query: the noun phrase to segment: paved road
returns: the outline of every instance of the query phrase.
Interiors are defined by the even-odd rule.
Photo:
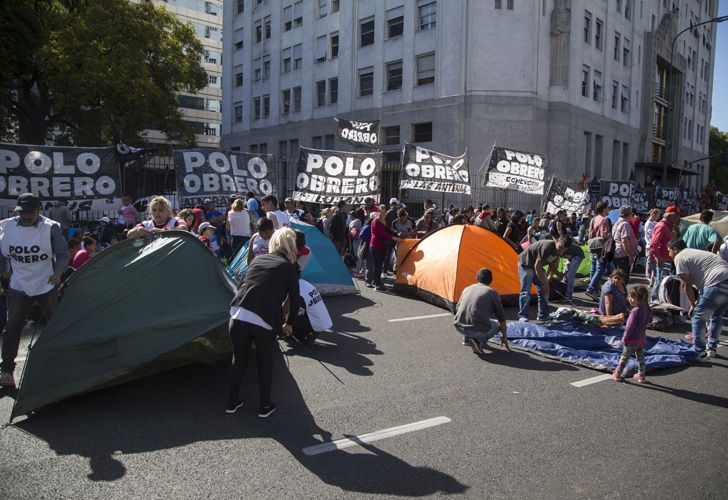
[[[253,365],[242,391],[250,405],[232,416],[225,414],[226,364],[187,367],[59,403],[0,432],[0,498],[108,498],[155,497],[335,498],[373,494],[389,497],[458,494],[479,498],[540,498],[633,497],[724,498],[728,487],[724,466],[728,424],[727,358],[678,370],[666,370],[648,375],[649,384],[602,382],[578,388],[570,384],[601,373],[520,352],[507,353],[495,347],[479,358],[461,344],[446,315],[396,323],[389,319],[440,314],[444,311],[419,301],[364,289],[361,296],[326,298],[337,332],[324,334],[314,347],[281,345],[283,354],[276,357],[274,397],[281,409],[266,421],[255,417],[257,394]],[[302,449],[321,443],[430,419],[447,416],[449,423],[311,457]],[[0,400],[0,419],[7,421],[14,394],[4,391]]]

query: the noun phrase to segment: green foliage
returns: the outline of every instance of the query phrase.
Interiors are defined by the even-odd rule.
[[[56,142],[93,146],[113,143],[118,137],[132,144],[144,144],[140,132],[151,125],[165,132],[169,138],[187,144],[194,143],[194,130],[183,124],[178,109],[177,91],[197,91],[207,84],[207,75],[200,62],[203,49],[191,25],[184,24],[173,15],[145,0],[132,3],[128,0],[14,0],[0,2],[0,60],[6,62],[0,66],[0,138],[15,135],[19,143],[42,144],[51,138]]]
[[[722,193],[728,193],[728,164],[722,156],[710,159],[710,166],[709,181],[714,185],[716,189]],[[728,133],[722,132],[715,127],[710,126],[709,151],[710,156],[718,155],[728,148]]]

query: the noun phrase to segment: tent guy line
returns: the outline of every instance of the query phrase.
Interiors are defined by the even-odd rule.
[[[452,422],[450,418],[442,416],[433,418],[360,435],[343,438],[333,441],[307,447],[302,450],[305,455],[312,456],[356,446],[365,443],[369,443],[383,439]]]
[[[439,313],[441,314],[436,314],[419,316],[402,318],[390,319],[387,321],[392,322],[398,322],[414,320],[425,319],[439,317],[452,316],[452,314],[450,313]]]
[[[612,378],[612,374],[603,374],[601,375],[582,380],[581,381],[573,382],[569,385],[571,385],[578,388],[582,387],[603,381],[608,380]]]

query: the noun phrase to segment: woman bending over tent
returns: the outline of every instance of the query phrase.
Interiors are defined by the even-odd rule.
[[[188,229],[184,221],[175,217],[171,204],[164,196],[157,196],[152,199],[149,205],[149,219],[141,222],[128,232],[127,237],[131,238],[138,237],[145,237],[153,233],[174,229]]]
[[[258,372],[259,400],[260,405],[258,415],[261,419],[267,417],[277,409],[270,396],[272,381],[272,359],[277,333],[281,332],[287,336],[292,334],[292,326],[295,322],[299,308],[299,275],[296,263],[297,257],[295,232],[289,228],[283,228],[276,231],[270,239],[269,249],[270,253],[256,257],[250,266],[231,304],[230,313],[229,331],[233,349],[233,358],[229,376],[229,398],[226,413],[235,413],[244,403],[239,397],[239,389],[248,361],[252,344],[255,343]],[[287,296],[290,301],[290,306],[284,322],[283,304]]]

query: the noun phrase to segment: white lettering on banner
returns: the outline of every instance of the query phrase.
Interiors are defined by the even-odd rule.
[[[544,178],[544,170],[537,166],[530,165],[524,162],[520,162],[501,160],[496,165],[497,170],[502,173],[508,173],[513,175],[517,175],[534,179],[543,180]]]
[[[186,174],[183,179],[183,183],[186,193],[195,194],[200,192],[213,194],[221,191],[228,192],[245,192],[250,191],[256,194],[269,195],[273,190],[272,183],[265,177],[269,174],[266,161],[259,157],[250,158],[242,169],[238,164],[238,156],[230,155],[218,151],[212,152],[205,159],[205,153],[197,151],[185,151],[181,153]],[[212,172],[197,173],[195,169],[204,169],[208,165]]]
[[[7,193],[11,198],[27,192],[32,192],[43,198],[62,198],[75,197],[80,198],[98,196],[110,196],[116,191],[116,182],[108,176],[102,176],[98,178],[75,176],[64,177],[60,176],[46,177],[29,177],[14,175],[6,176],[0,175],[0,194]]]
[[[340,134],[343,139],[361,143],[376,144],[378,141],[378,137],[376,133],[370,132],[363,132],[346,128],[342,128]],[[367,124],[370,126],[372,124]]]
[[[23,159],[22,164],[30,174],[40,175],[49,174],[62,175],[75,175],[79,172],[88,175],[92,175],[98,172],[101,166],[101,160],[97,154],[89,152],[78,154],[74,164],[66,164],[65,157],[63,152],[52,152],[52,159],[46,154],[40,151],[29,151]],[[9,170],[13,170],[21,166],[21,160],[19,155],[14,151],[10,150],[0,149],[0,174],[7,174]]]

